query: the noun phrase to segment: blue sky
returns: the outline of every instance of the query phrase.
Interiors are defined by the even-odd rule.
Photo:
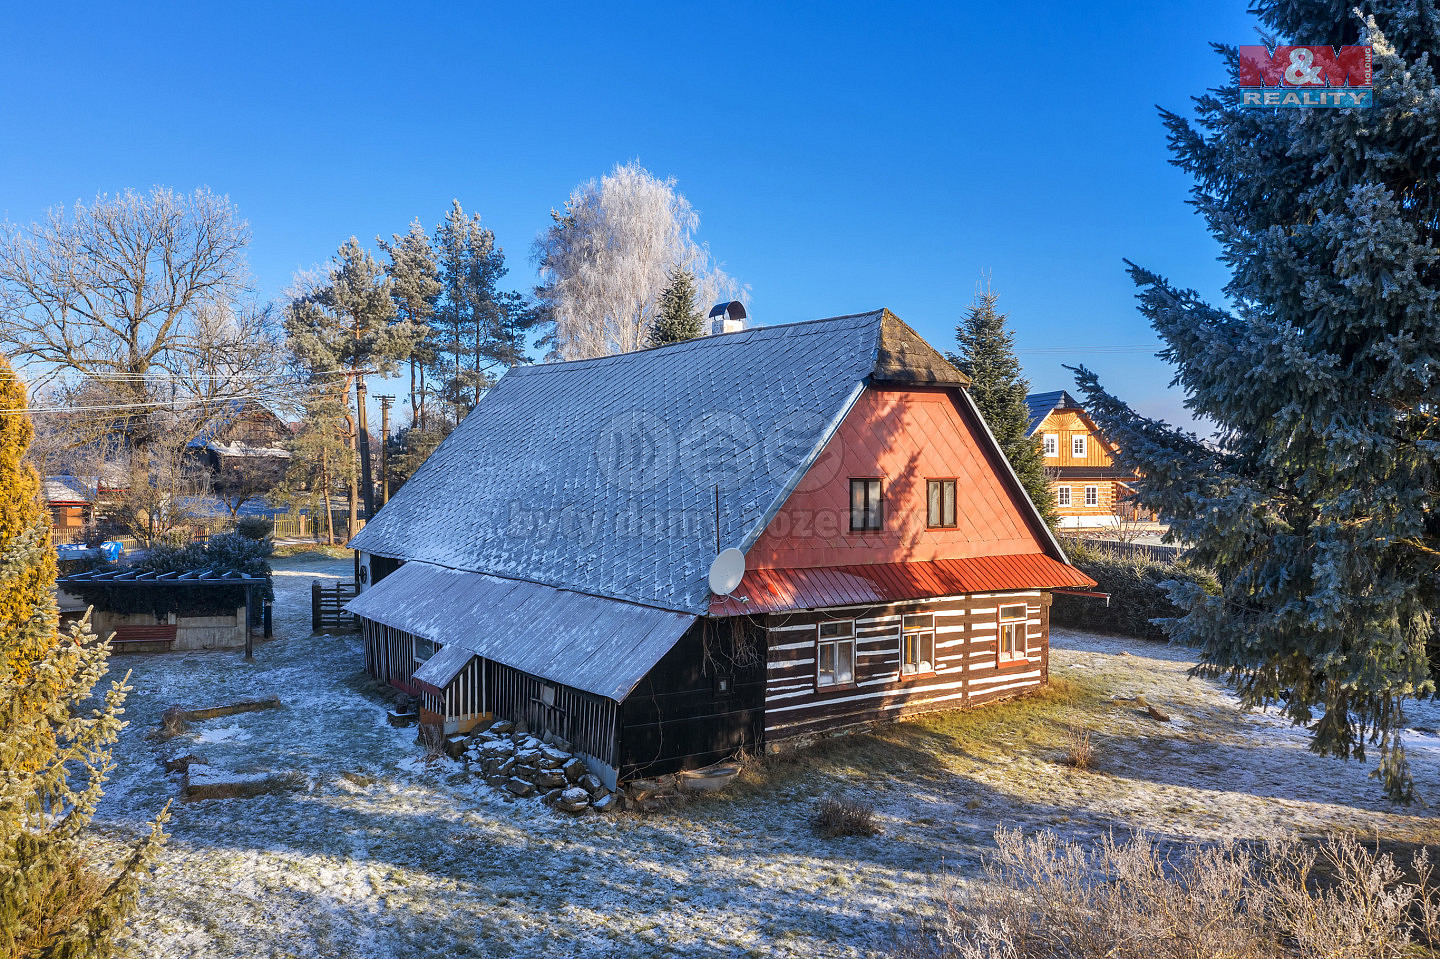
[[[1250,42],[1256,37],[1243,0],[1174,3],[720,4],[34,4],[10,6],[0,44],[0,214],[16,222],[39,218],[48,206],[129,188],[206,186],[229,195],[253,227],[250,265],[260,294],[277,297],[295,271],[324,261],[347,238],[401,232],[415,215],[433,226],[455,196],[494,230],[509,256],[513,286],[531,286],[530,243],[574,185],[632,157],[678,184],[702,215],[699,238],[751,292],[751,315],[759,323],[786,322],[888,306],[941,347],[984,274],[999,289],[1035,390],[1074,386],[1061,364],[1083,361],[1132,404],[1153,414],[1185,418],[1166,367],[1147,353],[1105,350],[1158,342],[1137,311],[1121,258],[1130,258],[1215,298],[1225,278],[1203,224],[1184,203],[1189,180],[1169,165],[1155,105],[1188,111],[1190,96],[1224,80],[1210,41]]]

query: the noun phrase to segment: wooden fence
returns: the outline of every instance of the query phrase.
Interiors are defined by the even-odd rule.
[[[1178,559],[1185,550],[1180,547],[1168,545],[1126,542],[1100,539],[1091,537],[1068,536],[1064,539],[1072,539],[1089,548],[1098,550],[1119,558],[1132,558],[1136,557],[1164,562],[1172,562]]]
[[[314,579],[312,583],[312,630],[316,632],[352,632],[357,631],[358,625],[356,617],[344,609],[344,605],[359,594],[355,582],[342,581],[329,585]]]

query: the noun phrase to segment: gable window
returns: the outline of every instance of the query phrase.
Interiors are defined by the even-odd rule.
[[[432,657],[438,649],[437,644],[422,638],[416,637],[414,640],[414,658],[417,663],[423,663]]]
[[[1085,458],[1087,455],[1087,436],[1076,436],[1072,438],[1072,456],[1075,458]]]
[[[1098,506],[1098,486],[1085,486],[1084,499],[1084,505],[1088,507],[1093,507]]]
[[[1043,452],[1045,457],[1052,458],[1059,456],[1059,442],[1058,435],[1052,433],[1043,435]]]
[[[816,687],[830,687],[847,685],[854,683],[855,648],[853,619],[819,623],[817,632]]]
[[[933,673],[935,669],[934,640],[934,617],[932,613],[904,615],[902,624],[901,665],[902,676],[910,676]]]
[[[952,479],[927,480],[927,526],[931,528],[953,528],[957,526],[956,513],[956,480]]]
[[[870,531],[882,529],[881,479],[850,479],[850,531]]]
[[[998,657],[1000,664],[1026,658],[1028,653],[1027,626],[1027,607],[1024,603],[1013,605],[1002,605],[999,609],[999,638]]]
[[[1070,486],[1059,486],[1057,489],[1057,505],[1063,507],[1068,507],[1072,505],[1072,491]]]

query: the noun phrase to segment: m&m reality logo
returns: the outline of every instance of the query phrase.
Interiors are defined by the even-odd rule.
[[[1329,46],[1277,46],[1272,53],[1268,47],[1258,46],[1239,46],[1238,83],[1242,107],[1317,107],[1340,108],[1372,106],[1372,47],[1368,45],[1343,46],[1337,49]]]

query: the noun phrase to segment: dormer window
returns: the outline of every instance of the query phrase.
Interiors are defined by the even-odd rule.
[[[850,479],[850,528],[852,532],[877,531],[883,529],[882,506],[882,481],[877,478]]]

